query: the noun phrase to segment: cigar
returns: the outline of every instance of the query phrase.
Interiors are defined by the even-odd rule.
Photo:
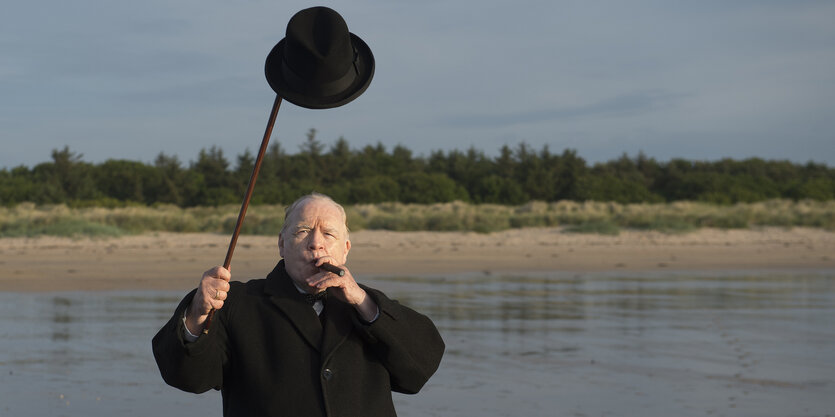
[[[319,268],[335,274],[341,277],[345,275],[345,271],[342,269],[328,263],[323,263]]]

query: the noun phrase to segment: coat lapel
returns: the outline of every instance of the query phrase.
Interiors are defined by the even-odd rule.
[[[351,318],[351,314],[356,314],[353,307],[333,297],[330,293],[325,304],[325,308],[324,333],[321,346],[321,351],[323,359],[327,359],[340,344],[345,341],[353,326]]]
[[[293,284],[285,270],[283,259],[268,276],[265,289],[271,301],[289,320],[312,348],[319,350],[322,339],[322,326],[314,310],[304,299]]]

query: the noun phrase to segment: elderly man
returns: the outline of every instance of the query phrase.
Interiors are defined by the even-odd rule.
[[[162,376],[167,383],[183,390],[198,393],[214,388],[222,391],[224,416],[395,416],[391,391],[416,394],[438,368],[444,349],[444,343],[431,320],[387,297],[377,290],[358,284],[345,264],[351,247],[343,208],[328,197],[320,194],[312,194],[301,198],[288,208],[278,242],[281,259],[266,279],[251,280],[245,283],[232,281],[228,270],[218,266],[205,272],[198,287],[184,298],[169,321],[153,339],[153,351]],[[344,270],[343,276],[321,269],[326,263]],[[211,309],[217,310],[214,319],[204,333]]]

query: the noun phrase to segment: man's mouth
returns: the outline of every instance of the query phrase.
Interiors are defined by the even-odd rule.
[[[311,270],[319,272],[319,268],[316,265],[320,258],[317,257],[310,261],[309,263]]]

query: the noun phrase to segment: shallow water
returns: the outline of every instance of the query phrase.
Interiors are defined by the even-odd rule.
[[[835,414],[835,271],[819,273],[683,274],[672,273],[643,276],[546,274],[518,276],[468,275],[372,279],[365,281],[433,318],[448,344],[441,368],[419,395],[394,395],[400,416],[822,416]],[[80,292],[76,293],[0,294],[0,416],[65,416],[220,415],[220,395],[216,391],[196,396],[166,386],[159,376],[149,345],[152,337],[172,313],[183,292]]]

